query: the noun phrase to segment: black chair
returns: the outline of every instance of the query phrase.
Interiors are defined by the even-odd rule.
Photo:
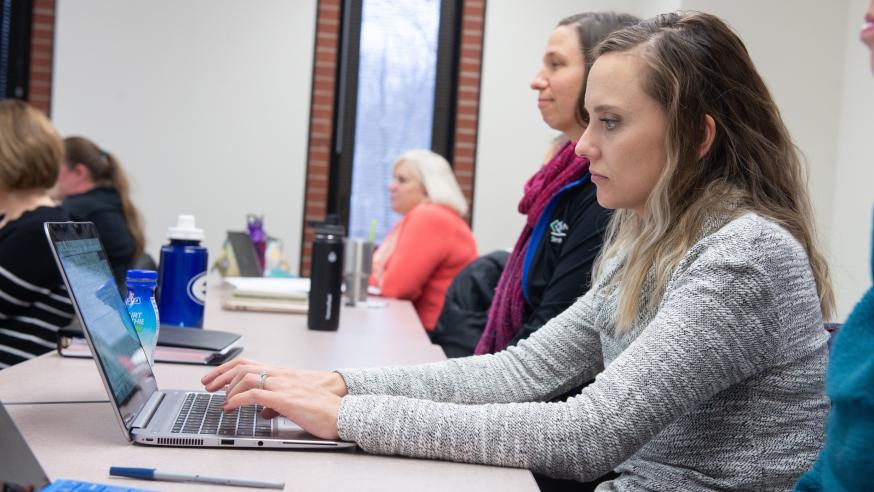
[[[157,271],[157,264],[153,258],[147,253],[143,253],[143,255],[133,261],[130,269],[146,270],[150,270]]]
[[[485,327],[493,296],[499,279],[509,257],[509,253],[505,251],[496,251],[478,258],[465,267],[453,280],[447,292],[443,308],[431,336],[432,342],[441,346],[448,358],[463,357],[472,355]]]

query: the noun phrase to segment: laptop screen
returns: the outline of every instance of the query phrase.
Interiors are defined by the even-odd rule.
[[[92,223],[69,223],[46,223],[46,229],[61,267],[62,273],[86,333],[89,337],[105,382],[110,391],[123,421],[127,427],[153,392],[157,390],[156,380],[125,306],[118,292],[107,257]]]
[[[236,231],[227,231],[227,238],[229,243],[241,277],[261,277],[262,273],[256,249],[248,233]]]
[[[0,441],[3,445],[0,453],[0,490],[39,490],[49,483],[47,476],[3,405],[0,402]]]

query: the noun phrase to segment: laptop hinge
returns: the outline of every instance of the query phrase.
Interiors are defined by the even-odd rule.
[[[154,391],[139,412],[131,424],[131,429],[137,428],[142,429],[147,426],[157,410],[160,403],[165,395],[160,391]]]

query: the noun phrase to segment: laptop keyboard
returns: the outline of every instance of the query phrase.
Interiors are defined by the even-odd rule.
[[[271,437],[273,419],[265,419],[260,414],[262,409],[261,405],[247,405],[228,413],[222,412],[222,405],[225,399],[225,393],[188,393],[172,429],[172,433],[199,434],[234,436]]]
[[[99,484],[95,483],[72,480],[65,480],[61,479],[53,482],[45,488],[42,489],[42,492],[149,492],[145,489],[133,488]]]

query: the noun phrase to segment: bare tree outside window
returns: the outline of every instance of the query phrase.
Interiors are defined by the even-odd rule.
[[[394,159],[404,151],[415,148],[430,149],[434,114],[434,96],[440,15],[440,0],[364,0],[362,14],[355,137],[353,157],[349,231],[349,237],[366,238],[369,234],[372,220],[376,219],[376,242],[380,241],[399,217],[391,211],[387,187],[390,181]]]

